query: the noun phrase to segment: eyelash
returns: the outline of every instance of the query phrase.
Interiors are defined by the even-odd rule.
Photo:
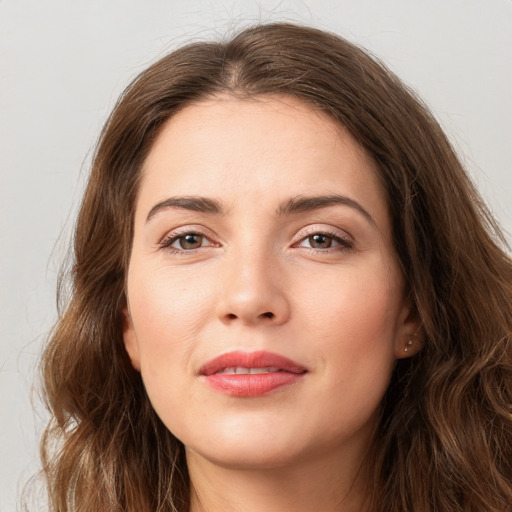
[[[193,230],[189,230],[181,232],[175,233],[177,232],[172,233],[165,237],[159,244],[160,247],[173,254],[182,255],[193,253],[199,249],[205,247],[214,247],[219,245],[214,243],[213,243],[209,237],[203,233],[199,231]],[[187,236],[194,236],[201,237],[209,242],[208,246],[201,246],[195,249],[181,249],[173,248],[172,244],[181,239],[183,239]]]
[[[346,238],[328,230],[312,230],[304,235],[298,242],[294,243],[292,247],[298,248],[302,247],[310,252],[317,254],[337,251],[351,251],[354,247],[353,242]],[[164,249],[172,254],[181,255],[191,254],[204,247],[217,247],[220,245],[215,243],[205,234],[199,231],[191,230],[178,233],[174,232],[165,237],[159,244],[160,248]],[[172,244],[187,236],[195,236],[204,238],[210,243],[206,246],[201,246],[194,249],[181,249],[173,248]],[[324,248],[304,247],[300,245],[309,239],[318,235],[323,236],[332,240],[332,242],[339,244],[333,247]]]
[[[325,229],[323,230],[313,230],[309,233],[305,234],[298,242],[293,245],[296,247],[300,247],[300,244],[313,237],[319,235],[329,238],[334,242],[340,244],[333,247],[329,247],[324,249],[320,248],[307,247],[303,247],[314,253],[318,253],[319,251],[324,253],[338,251],[348,251],[353,250],[354,246],[353,242],[346,237],[340,236],[340,234]]]

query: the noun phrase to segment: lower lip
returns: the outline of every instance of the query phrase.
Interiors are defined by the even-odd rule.
[[[283,371],[260,374],[216,374],[205,377],[207,383],[214,389],[228,395],[238,397],[255,397],[265,395],[279,388],[297,383],[303,378],[304,373],[295,373]]]

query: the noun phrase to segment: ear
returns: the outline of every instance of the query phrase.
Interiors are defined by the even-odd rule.
[[[135,331],[131,317],[128,307],[125,307],[122,312],[123,316],[123,337],[124,345],[130,359],[132,365],[135,370],[140,372],[140,358],[138,342],[136,336]]]
[[[422,322],[418,313],[416,306],[410,298],[405,298],[401,313],[399,319],[399,324],[397,327],[397,334],[395,342],[395,355],[396,359],[401,359],[410,357],[416,354],[422,349],[424,341],[424,335],[422,327]]]

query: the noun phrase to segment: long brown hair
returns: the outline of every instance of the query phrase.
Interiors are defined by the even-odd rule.
[[[45,396],[53,417],[42,440],[42,457],[53,511],[188,511],[189,482],[182,444],[163,425],[151,407],[139,374],[132,368],[122,343],[122,310],[126,303],[125,280],[132,236],[133,215],[142,164],[162,124],[187,105],[222,92],[244,98],[272,94],[291,95],[334,116],[376,161],[391,212],[395,250],[422,323],[424,347],[416,356],[397,363],[383,406],[374,452],[370,461],[368,491],[373,510],[381,512],[474,511],[505,512],[512,502],[512,262],[503,249],[505,242],[438,124],[419,99],[377,60],[337,35],[289,24],[269,24],[246,29],[227,42],[197,42],[170,53],[141,74],[124,92],[102,132],[76,226],[70,296],[49,341],[42,364]]]

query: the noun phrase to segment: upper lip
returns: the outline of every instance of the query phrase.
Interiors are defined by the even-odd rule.
[[[243,351],[233,351],[218,356],[204,364],[198,372],[202,375],[209,376],[228,368],[238,367],[249,368],[261,368],[272,367],[280,370],[298,374],[308,371],[305,367],[294,361],[284,356],[270,352],[264,351],[245,352]]]

